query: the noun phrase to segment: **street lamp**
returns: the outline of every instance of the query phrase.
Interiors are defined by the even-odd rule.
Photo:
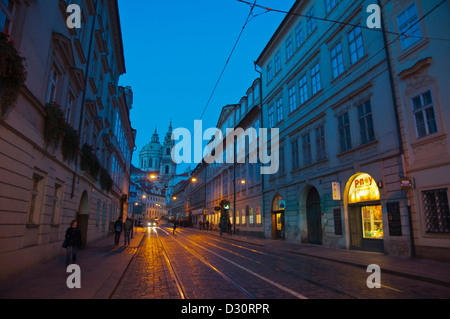
[[[197,183],[197,178],[194,177],[190,180],[195,183],[196,181]]]

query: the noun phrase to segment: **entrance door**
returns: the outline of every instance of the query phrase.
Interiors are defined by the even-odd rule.
[[[322,244],[322,235],[321,214],[320,197],[316,189],[312,188],[308,194],[306,202],[307,215],[308,237],[309,242],[313,244]]]
[[[78,226],[79,230],[80,228],[82,239],[82,248],[86,247],[88,230],[89,212],[89,205],[88,196],[86,192],[84,192],[81,199],[80,203],[79,210],[76,217]]]
[[[283,239],[284,237],[284,211],[275,211],[277,212],[272,212],[272,235],[273,239]]]

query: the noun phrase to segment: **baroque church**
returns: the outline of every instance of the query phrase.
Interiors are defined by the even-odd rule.
[[[143,171],[154,175],[160,182],[167,183],[176,173],[176,163],[173,162],[171,156],[172,149],[175,145],[175,143],[172,139],[172,124],[171,122],[169,128],[165,136],[163,144],[160,143],[157,128],[151,138],[151,142],[143,147],[139,154],[139,168]]]

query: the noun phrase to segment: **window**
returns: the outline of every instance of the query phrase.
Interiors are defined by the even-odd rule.
[[[364,144],[375,140],[375,136],[374,131],[372,113],[371,104],[370,100],[362,104],[357,107],[358,111],[358,118],[360,127],[361,143]]]
[[[312,163],[311,144],[310,133],[308,132],[302,136],[302,145],[303,161],[303,165],[306,166],[310,165]]]
[[[51,225],[55,225],[59,223],[59,219],[61,207],[62,188],[60,184],[55,184],[52,206],[52,210]]]
[[[239,225],[240,223],[240,216],[239,209],[237,209],[236,212],[236,225]]]
[[[314,7],[312,7],[308,13],[307,16],[307,35],[309,36],[315,30],[317,26],[316,21],[314,17]]]
[[[68,99],[67,101],[67,105],[65,111],[65,118],[66,122],[70,124],[71,122],[72,112],[73,106],[74,108],[74,103],[75,99],[72,93],[69,93]]]
[[[274,70],[276,75],[281,69],[281,55],[279,50],[275,55],[275,68]]]
[[[245,209],[242,209],[242,225],[245,226],[246,222],[246,218]]]
[[[299,81],[299,88],[300,104],[304,104],[308,99],[308,92],[306,75],[304,75]]]
[[[269,63],[267,66],[267,81],[270,82],[273,78],[272,63]]]
[[[13,1],[9,0],[0,0],[0,31],[4,32],[6,33],[10,31],[11,24],[13,19],[12,15],[13,9]]]
[[[277,119],[278,123],[282,121],[283,119],[283,105],[282,98],[279,98],[276,102],[277,115]]]
[[[30,194],[30,200],[28,214],[27,219],[27,223],[32,224],[33,224],[37,223],[38,219],[37,213],[38,213],[39,208],[41,199],[42,191],[42,185],[43,177],[34,174],[32,180],[32,186]]]
[[[59,73],[56,68],[54,64],[51,70],[49,81],[47,94],[46,101],[47,103],[51,103],[55,101],[57,88],[59,77]]]
[[[296,87],[295,85],[291,87],[288,92],[289,96],[289,108],[290,112],[292,112],[297,109],[296,94]]]
[[[338,128],[339,134],[340,148],[340,152],[344,152],[351,149],[351,145],[350,126],[349,116],[348,112],[344,113],[338,117]]]
[[[333,77],[334,79],[344,72],[344,67],[342,49],[342,44],[338,43],[336,46],[331,49],[331,55],[332,69]]]
[[[331,12],[334,7],[336,6],[337,2],[337,0],[325,0],[326,7],[326,11],[327,13]]]
[[[261,214],[260,207],[256,207],[256,222],[257,224],[261,224],[262,220],[261,222]]]
[[[324,125],[320,125],[322,126],[316,128],[315,130],[316,150],[317,161],[320,161],[326,159],[326,151]]]
[[[269,129],[274,127],[274,109],[273,105],[269,107],[268,112],[268,116],[269,124],[268,122],[269,128]]]
[[[296,34],[296,43],[298,49],[304,42],[304,36],[302,26],[300,23],[296,28],[295,32]]]
[[[289,36],[286,42],[286,55],[288,61],[292,56],[293,54],[293,49],[292,36]]]
[[[426,230],[427,233],[450,233],[450,215],[448,197],[448,189],[439,189],[435,190],[422,191],[422,197]]]
[[[352,64],[356,63],[359,60],[364,56],[364,50],[363,43],[362,32],[360,27],[355,27],[349,32],[348,37],[350,51],[351,61]]]
[[[320,68],[319,61],[311,70],[312,89],[312,93],[313,95],[317,93],[321,90],[321,83],[320,72]]]
[[[298,140],[294,140],[296,141],[291,142],[292,156],[292,170],[295,170],[299,168],[299,155]]]
[[[438,132],[437,123],[433,103],[432,93],[429,89],[428,91],[422,94],[417,96],[412,99],[412,104],[414,115],[416,130],[417,138],[421,138]]]
[[[418,13],[417,8],[414,2],[410,7],[401,13],[397,18],[399,33],[402,34],[401,39],[401,45],[403,51],[407,49],[416,43],[421,40],[422,34],[418,17]]]
[[[253,208],[254,207],[250,208],[249,215],[249,222],[250,224],[254,224],[254,212]]]
[[[279,150],[279,173],[280,175],[284,175],[285,173],[285,154],[284,147],[280,147]]]

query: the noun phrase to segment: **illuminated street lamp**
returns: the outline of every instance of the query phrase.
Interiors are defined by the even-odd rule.
[[[152,174],[151,176],[150,174],[150,179],[154,179],[152,180],[156,179],[156,175]]]
[[[195,183],[196,181],[197,183],[197,178],[194,177],[190,180]]]

